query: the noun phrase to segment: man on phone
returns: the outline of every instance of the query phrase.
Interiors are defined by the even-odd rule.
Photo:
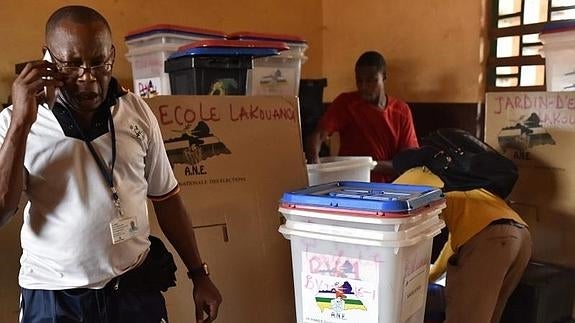
[[[173,285],[173,261],[161,243],[149,238],[150,231],[146,198],[151,200],[161,228],[183,260],[194,283],[193,295],[196,306],[196,322],[212,322],[216,317],[222,298],[210,278],[198,251],[191,222],[180,198],[178,184],[169,164],[157,122],[148,106],[140,98],[123,90],[112,76],[115,54],[110,28],[106,20],[95,10],[81,6],[66,6],[55,11],[47,21],[44,52],[52,59],[28,63],[12,86],[13,105],[0,113],[0,225],[7,223],[16,212],[21,193],[25,192],[28,198],[21,235],[23,252],[19,280],[21,288],[21,323],[53,322],[126,323],[132,322],[149,323],[167,322],[165,303],[161,292]],[[53,108],[46,104],[45,89],[56,91]],[[143,136],[134,137],[129,130],[136,124],[142,130]]]

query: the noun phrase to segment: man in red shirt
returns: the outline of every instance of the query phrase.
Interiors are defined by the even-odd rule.
[[[308,163],[319,163],[318,153],[322,142],[333,133],[338,132],[340,136],[339,156],[371,156],[377,163],[371,174],[371,182],[390,182],[397,176],[392,167],[391,160],[400,151],[407,148],[419,147],[410,110],[405,102],[387,95],[384,88],[384,81],[386,77],[386,66],[384,58],[379,52],[369,51],[362,54],[357,61],[355,67],[355,72],[357,91],[340,94],[332,103],[322,117],[316,129],[308,139],[306,146],[306,156]]]

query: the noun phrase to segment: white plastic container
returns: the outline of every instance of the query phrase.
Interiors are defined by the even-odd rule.
[[[283,95],[298,96],[301,73],[301,66],[307,59],[305,52],[308,47],[307,42],[298,36],[244,32],[238,32],[227,35],[229,39],[268,41],[278,41],[285,42],[289,47],[289,49],[281,52],[276,56],[271,56],[255,58],[253,62],[253,69],[248,72],[248,93],[251,95]]]
[[[291,242],[297,319],[297,323],[334,322],[365,323],[423,323],[432,241],[433,237],[438,234],[444,226],[443,221],[436,217],[422,222],[404,231],[396,232],[380,232],[378,237],[368,230],[356,229],[327,225],[289,228],[287,224],[280,226],[279,231]]]
[[[164,63],[171,54],[177,51],[180,46],[199,40],[212,39],[224,39],[226,34],[216,31],[182,26],[166,25],[155,25],[128,33],[125,38],[125,43],[128,48],[128,52],[126,56],[132,67],[132,75],[134,88],[134,92],[143,97],[152,97],[156,95],[167,95],[171,94],[170,87],[169,74],[164,72]]]
[[[308,181],[310,186],[325,183],[337,181],[353,181],[370,182],[370,171],[377,164],[371,157],[357,156],[333,156],[329,157],[322,157],[318,164],[307,164]]]
[[[575,91],[575,24],[572,22],[568,24],[564,22],[558,21],[553,24],[563,24],[556,28],[550,28],[543,31],[540,35],[540,39],[543,44],[542,55],[546,60],[546,87],[547,91]]]
[[[406,234],[412,234],[408,231],[424,223],[436,220],[446,205],[443,201],[432,207],[425,207],[407,216],[399,217],[371,216],[364,213],[355,213],[350,211],[344,212],[333,212],[318,210],[306,210],[281,206],[279,208],[279,212],[286,218],[285,227],[298,230],[305,228],[308,230],[317,225],[321,226],[342,227],[346,230],[351,229],[359,229],[387,233],[392,232]]]

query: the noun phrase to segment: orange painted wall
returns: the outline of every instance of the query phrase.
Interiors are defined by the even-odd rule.
[[[218,30],[229,33],[237,31],[254,31],[297,35],[307,40],[309,47],[306,54],[309,58],[303,66],[302,77],[321,77],[322,42],[321,1],[317,0],[268,1],[262,0],[246,0],[238,1],[216,0],[207,1],[189,0],[145,1],[123,0],[80,0],[72,3],[91,6],[107,17],[112,28],[117,49],[117,63],[115,67],[115,74],[125,86],[132,86],[130,64],[123,56],[127,51],[123,38],[126,33],[144,26],[160,23],[167,23],[186,25]],[[43,33],[45,21],[56,8],[73,2],[60,0],[42,1],[28,0],[3,1],[0,11],[0,38],[3,44],[0,53],[0,102],[6,102],[14,76],[14,63],[41,58],[41,48],[43,44]]]
[[[185,0],[150,1],[116,0],[79,0],[74,3],[93,6],[110,20],[118,52],[115,73],[123,84],[128,86],[132,85],[130,65],[124,57],[127,50],[122,37],[128,32],[140,27],[162,22],[194,26],[230,32],[244,30],[292,34],[305,38],[310,46],[306,54],[309,58],[303,66],[302,78],[328,77],[328,82],[323,101],[330,101],[340,92],[354,88],[353,63],[364,50],[376,49],[384,53],[388,61],[389,78],[386,84],[389,93],[409,101],[430,102],[476,102],[482,100],[483,95],[479,80],[482,69],[480,61],[481,3],[487,1],[427,0],[396,1],[390,0],[301,0],[281,1],[277,0],[209,1]],[[47,18],[54,9],[71,2],[60,0],[41,1],[31,0],[3,1],[0,11],[0,38],[3,46],[0,52],[0,102],[6,102],[14,76],[14,63],[40,58],[44,25]],[[18,238],[21,221],[21,216],[0,230],[0,251],[5,259],[5,265],[0,267],[0,299],[0,323],[17,321],[18,309],[17,269],[20,251]]]
[[[323,13],[324,28],[323,39],[323,70],[329,85],[325,93],[325,100],[329,101],[342,91],[355,89],[354,72],[354,63],[361,53],[367,50],[377,50],[385,55],[388,65],[388,79],[385,84],[389,93],[408,101],[423,102],[477,102],[482,95],[478,79],[482,68],[480,63],[481,1],[439,0],[412,0],[408,1],[376,0],[351,1],[347,0],[323,0]]]
[[[310,0],[278,1],[249,0],[236,2],[222,0],[206,1],[171,0],[162,3],[149,1],[85,0],[77,3],[93,6],[110,19],[118,49],[118,59],[115,73],[125,85],[131,86],[130,66],[123,56],[127,50],[123,43],[123,37],[128,31],[159,22],[168,22],[220,30],[227,32],[246,30],[294,34],[306,38],[310,46],[306,54],[309,58],[302,68],[302,78],[328,77],[328,85],[325,92],[325,101],[330,101],[340,92],[354,88],[353,65],[357,57],[365,50],[375,49],[383,52],[388,61],[389,78],[386,85],[390,93],[410,101],[431,102],[475,102],[484,96],[478,79],[482,68],[480,61],[481,1],[475,2],[451,0],[414,0],[410,1],[364,0],[358,3],[345,0]],[[53,9],[67,3],[63,1],[40,2],[32,0],[6,1],[0,11],[0,36],[4,43],[0,68],[0,102],[5,102],[9,94],[15,63],[39,57],[42,43],[44,22]]]

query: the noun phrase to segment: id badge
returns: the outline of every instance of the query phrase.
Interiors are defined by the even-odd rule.
[[[115,219],[110,222],[110,228],[112,239],[113,244],[117,244],[128,240],[136,236],[139,232],[139,228],[135,217],[123,217]]]

